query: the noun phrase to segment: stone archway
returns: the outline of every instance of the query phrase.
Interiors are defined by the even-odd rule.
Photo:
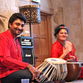
[[[0,33],[5,31],[4,24],[0,18]]]
[[[4,32],[6,29],[6,27],[5,29],[7,22],[6,24],[7,19],[8,18],[2,15],[0,15],[0,33]]]

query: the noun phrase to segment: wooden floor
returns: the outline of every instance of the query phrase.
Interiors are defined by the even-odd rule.
[[[83,80],[77,80],[69,82],[61,81],[57,81],[53,83],[83,83]]]
[[[83,83],[83,80],[74,80],[76,81],[68,82],[64,82],[67,83]]]

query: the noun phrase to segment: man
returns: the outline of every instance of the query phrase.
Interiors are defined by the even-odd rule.
[[[8,28],[10,28],[6,31],[0,34],[0,75],[1,83],[21,83],[21,79],[30,79],[30,81],[36,79],[40,72],[34,67],[28,63],[22,61],[22,56],[20,44],[19,44],[17,36],[23,32],[24,26],[26,22],[26,18],[20,13],[14,13],[10,18],[8,24]]]

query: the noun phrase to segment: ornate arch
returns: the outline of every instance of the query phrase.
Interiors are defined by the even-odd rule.
[[[0,15],[0,33],[5,31],[5,22],[4,22],[6,18],[5,16]]]

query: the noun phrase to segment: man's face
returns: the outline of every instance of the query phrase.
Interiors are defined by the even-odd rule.
[[[9,24],[10,30],[14,36],[16,36],[22,33],[23,31],[24,23],[25,22],[19,19],[17,19],[11,24]]]

